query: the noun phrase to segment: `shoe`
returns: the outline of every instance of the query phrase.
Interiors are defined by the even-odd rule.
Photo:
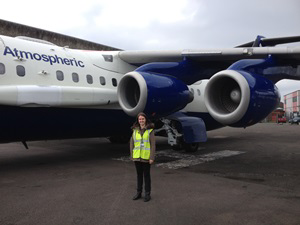
[[[144,202],[147,202],[151,200],[151,198],[150,193],[146,193],[144,198]]]
[[[141,192],[137,192],[137,194],[131,199],[136,200],[137,200],[141,198],[142,197],[142,193]]]

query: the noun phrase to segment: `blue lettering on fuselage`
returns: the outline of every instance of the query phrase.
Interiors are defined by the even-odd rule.
[[[13,50],[9,47],[7,45],[5,49],[3,55],[5,56],[10,54],[11,55],[14,57],[23,58],[39,61],[43,61],[49,63],[51,64],[49,65],[57,64],[55,63],[60,64],[67,65],[79,67],[85,67],[83,61],[78,61],[74,58],[62,58],[56,55],[48,55],[36,53],[33,53],[19,50],[15,48]]]

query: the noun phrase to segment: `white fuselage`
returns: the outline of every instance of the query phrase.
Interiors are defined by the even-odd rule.
[[[0,104],[14,106],[34,106],[41,107],[45,106],[66,107],[114,107],[117,102],[117,84],[121,77],[127,72],[136,68],[124,62],[118,58],[118,52],[81,51],[45,44],[35,42],[0,36],[0,48],[1,54],[0,61],[3,73],[0,76]],[[104,55],[111,58],[109,61],[105,61]]]
[[[117,94],[117,85],[122,76],[128,72],[135,70],[137,68],[125,62],[119,58],[119,51],[97,51],[75,50],[64,47],[4,36],[0,36],[0,105],[28,107],[62,107],[119,109]],[[189,90],[194,89],[194,101],[187,106],[183,111],[202,112],[207,112],[203,98],[205,86],[207,82],[204,80],[189,86]]]

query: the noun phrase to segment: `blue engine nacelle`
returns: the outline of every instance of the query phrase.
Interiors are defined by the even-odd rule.
[[[207,84],[204,97],[206,106],[210,114],[215,120],[224,125],[235,127],[246,127],[261,121],[278,106],[280,99],[280,95],[276,86],[269,80],[259,75],[249,73],[241,70],[237,71],[233,70],[225,70],[217,73],[211,78]]]
[[[166,116],[185,107],[190,102],[193,100],[193,94],[189,90],[186,84],[179,80],[173,77],[165,75],[145,72],[130,72],[123,76],[118,85],[118,97],[119,103],[125,113],[131,116],[136,116],[140,111],[152,116]]]

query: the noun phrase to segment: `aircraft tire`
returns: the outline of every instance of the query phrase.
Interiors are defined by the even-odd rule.
[[[195,143],[186,143],[184,144],[184,148],[186,152],[195,152],[197,151],[199,147],[199,143],[197,142]]]
[[[174,151],[178,151],[182,150],[182,145],[180,144],[176,144],[178,145],[173,145],[172,148]]]

